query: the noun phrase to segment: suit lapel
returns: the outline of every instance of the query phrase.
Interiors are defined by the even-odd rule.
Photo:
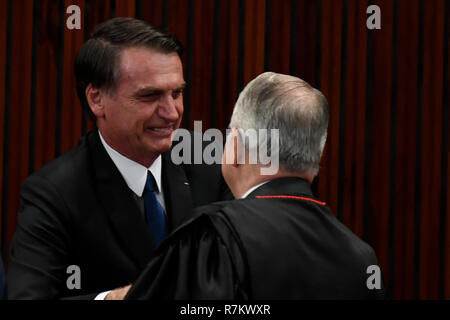
[[[193,207],[193,205],[189,183],[182,165],[175,165],[171,160],[170,155],[170,151],[162,154],[162,181],[168,219],[169,231],[170,232],[178,226],[188,217]]]
[[[120,173],[102,145],[97,132],[91,132],[89,139],[89,146],[92,153],[95,173],[96,187],[100,201],[122,246],[133,261],[142,269],[147,263],[156,245],[148,231],[147,227],[131,191]]]

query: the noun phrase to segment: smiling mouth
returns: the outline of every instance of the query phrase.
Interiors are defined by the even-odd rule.
[[[174,127],[172,126],[168,126],[166,127],[148,127],[147,130],[152,132],[152,133],[156,134],[160,136],[166,136],[172,134]]]

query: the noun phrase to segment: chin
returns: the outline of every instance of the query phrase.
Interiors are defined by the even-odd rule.
[[[162,153],[166,152],[166,151],[170,150],[170,149],[172,145],[172,141],[170,139],[169,141],[162,143],[158,143],[158,145],[154,145],[152,149],[161,154]]]

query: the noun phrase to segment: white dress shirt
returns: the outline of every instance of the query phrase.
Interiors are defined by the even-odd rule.
[[[261,186],[269,182],[271,180],[266,180],[268,181],[265,181],[255,186],[254,186],[246,191],[241,197],[241,199],[242,199],[246,198],[249,194]]]
[[[130,189],[134,192],[142,213],[144,212],[142,193],[145,187],[147,176],[147,172],[149,169],[155,179],[159,192],[155,193],[158,200],[165,211],[165,205],[162,186],[161,172],[162,168],[162,162],[161,155],[158,156],[149,168],[148,168],[122,155],[107,144],[99,131],[100,139],[108,154],[116,166]],[[94,300],[104,300],[107,295],[111,290],[100,293],[96,296]]]
[[[165,211],[165,204],[163,194],[161,174],[162,170],[162,162],[161,155],[158,156],[148,169],[140,164],[122,155],[107,144],[99,131],[100,139],[108,154],[120,172],[128,186],[134,193],[137,197],[141,198],[145,185],[147,177],[147,172],[149,169],[155,179],[159,191],[156,195],[157,199]]]

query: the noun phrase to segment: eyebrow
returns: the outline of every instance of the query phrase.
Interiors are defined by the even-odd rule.
[[[165,91],[165,90],[159,88],[153,87],[146,87],[139,89],[135,94],[135,96],[141,96],[149,94],[159,94]],[[180,90],[184,90],[188,84],[184,83],[177,88],[173,90],[175,91]]]

